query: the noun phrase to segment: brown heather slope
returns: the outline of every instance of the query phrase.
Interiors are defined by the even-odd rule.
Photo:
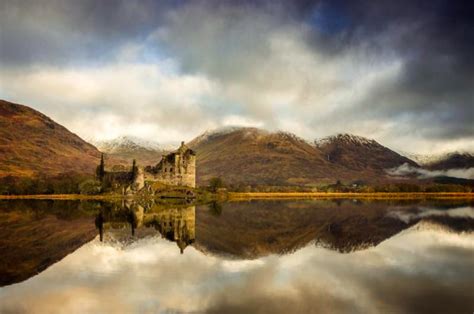
[[[332,182],[339,177],[351,177],[352,173],[336,165],[331,164],[325,160],[322,154],[307,142],[291,134],[282,132],[273,133],[254,128],[238,128],[220,132],[207,134],[205,133],[188,143],[189,147],[197,152],[197,182],[201,185],[206,183],[211,177],[222,177],[227,183],[238,184],[287,185],[306,184],[323,181]]]
[[[459,169],[465,169],[474,167],[474,155],[467,153],[461,153],[455,152],[450,154],[449,154],[443,158],[425,165],[425,168],[432,170],[438,170]]]
[[[362,137],[349,134],[340,134],[325,138],[319,141],[315,141],[315,145],[324,155],[329,162],[336,164],[342,165],[350,169],[363,171],[367,170],[384,171],[384,169],[394,168],[406,163],[415,167],[419,166],[415,162],[395,152],[373,140]]]
[[[205,184],[211,177],[221,177],[229,184],[296,185],[327,183],[333,183],[339,179],[344,181],[363,180],[370,182],[378,182],[390,179],[384,169],[396,167],[406,162],[416,165],[413,161],[399,155],[374,141],[369,145],[361,145],[349,142],[337,142],[338,152],[337,158],[328,158],[328,146],[319,147],[311,144],[290,133],[282,132],[273,133],[254,128],[233,128],[217,132],[205,133],[187,144],[197,152],[197,181],[199,185]]]
[[[0,100],[0,177],[10,175],[16,176],[55,175],[68,172],[92,174],[99,161],[101,153],[93,146],[43,114],[29,107],[22,105]]]

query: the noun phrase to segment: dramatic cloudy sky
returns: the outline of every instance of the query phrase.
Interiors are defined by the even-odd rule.
[[[162,142],[188,140],[205,130],[229,125],[255,126],[273,130],[287,130],[309,140],[341,132],[348,132],[373,138],[395,149],[411,152],[430,153],[457,149],[474,151],[474,3],[459,1],[369,1],[147,1],[130,0],[116,1],[63,1],[53,0],[19,1],[2,0],[0,4],[0,98],[28,105],[41,111],[85,138],[109,139],[121,135],[132,135]]]

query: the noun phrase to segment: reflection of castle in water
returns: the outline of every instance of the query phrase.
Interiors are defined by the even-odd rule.
[[[182,254],[186,247],[195,241],[195,206],[191,206],[184,208],[175,208],[164,210],[158,213],[153,213],[145,216],[144,218],[146,226],[154,226],[160,233],[164,237],[171,241],[176,241]]]
[[[96,218],[96,225],[99,230],[100,237],[100,241],[104,241],[104,231],[113,239],[123,243],[132,242],[139,238],[156,235],[157,230],[163,238],[176,242],[182,254],[187,246],[195,242],[195,206],[168,208],[152,208],[146,210],[141,206],[137,204],[125,204],[120,208],[103,208]]]

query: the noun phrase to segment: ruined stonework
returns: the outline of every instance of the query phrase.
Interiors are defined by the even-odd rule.
[[[167,239],[176,243],[182,254],[185,248],[195,242],[195,206],[168,208],[151,207],[146,210],[140,205],[135,202],[124,201],[121,207],[111,208],[103,208],[96,218],[96,226],[99,230],[100,240],[104,241],[104,230],[108,233],[112,240],[126,243],[134,239],[152,235],[149,230],[153,228],[160,233],[162,237]],[[129,224],[131,228],[125,227]],[[131,234],[127,233],[131,231]]]
[[[187,246],[195,242],[195,207],[193,206],[183,208],[178,208],[168,209],[160,212],[147,215],[145,223],[149,225],[154,225],[163,237],[168,239],[168,240],[176,242],[182,254]]]
[[[175,151],[167,155],[163,156],[161,161],[155,166],[145,168],[145,181],[157,181],[169,185],[193,187],[193,189],[196,185],[195,173],[196,175],[196,155],[194,151],[189,148],[182,142],[180,147]]]
[[[194,151],[190,149],[182,142],[180,147],[175,151],[167,155],[164,155],[159,163],[154,166],[148,166],[144,168],[136,166],[134,162],[131,171],[105,171],[105,166],[102,161],[97,170],[97,177],[105,187],[111,188],[114,190],[121,190],[124,195],[134,194],[146,187],[151,191],[151,186],[146,182],[158,182],[167,185],[190,187],[194,188],[196,185],[195,173],[196,175],[196,155]]]
[[[144,180],[144,176],[143,169],[137,166],[136,171],[136,175],[134,175],[133,171],[104,171],[104,175],[101,179],[102,184],[115,190],[122,189],[122,194],[132,194],[137,191],[141,190],[145,186]]]

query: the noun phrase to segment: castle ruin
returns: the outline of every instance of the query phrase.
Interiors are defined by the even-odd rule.
[[[184,142],[181,142],[181,146],[175,151],[163,156],[160,162],[155,167],[146,167],[144,172],[145,180],[159,182],[169,185],[193,187],[193,189],[196,185],[195,175],[196,173],[196,156],[195,152],[186,146]]]
[[[145,187],[147,182],[158,182],[167,185],[188,187],[195,188],[196,184],[196,153],[184,144],[182,141],[180,147],[176,150],[166,155],[163,155],[161,160],[154,166],[148,166],[144,168],[136,166],[134,162],[131,171],[104,171],[103,158],[97,172],[100,180],[115,189],[122,187],[125,194],[133,193],[133,191],[138,191]]]
[[[176,243],[183,255],[185,248],[195,242],[195,206],[164,208],[157,206],[153,206],[145,211],[144,207],[134,202],[123,202],[122,207],[108,208],[103,208],[96,217],[95,223],[99,233],[100,241],[104,241],[104,231],[107,231],[109,239],[118,240],[123,243],[129,243],[134,241],[134,239],[154,235],[149,231],[154,230],[159,232],[163,238]],[[123,232],[129,228],[123,228],[129,225],[131,233]]]

